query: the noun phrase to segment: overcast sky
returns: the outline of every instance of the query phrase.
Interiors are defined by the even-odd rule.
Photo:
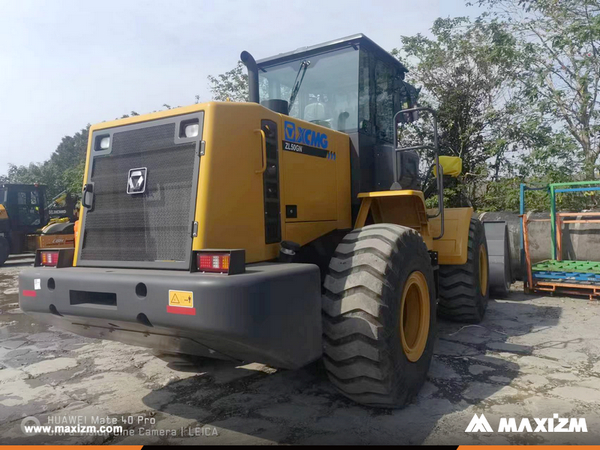
[[[321,1],[223,0],[219,1],[197,0],[160,1],[106,0],[95,2],[79,0],[0,0],[0,174],[6,174],[9,163],[21,165],[47,160],[64,135],[71,135],[88,124],[114,119],[133,110],[141,114],[161,109],[163,104],[182,106],[194,103],[197,94],[202,101],[211,99],[206,75],[222,73],[234,67],[242,50],[249,50],[257,59],[362,32],[387,50],[400,46],[400,35],[427,34],[436,17],[476,15],[478,11],[464,6],[464,0],[349,0]]]

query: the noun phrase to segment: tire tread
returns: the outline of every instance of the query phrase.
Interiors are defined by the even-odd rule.
[[[471,219],[469,228],[468,249],[468,257],[465,265],[440,265],[439,276],[439,296],[438,311],[439,315],[454,321],[473,323],[479,323],[483,318],[487,304],[487,295],[481,295],[478,285],[479,244],[485,243],[485,237],[483,225],[478,219]]]
[[[392,395],[393,387],[390,372],[396,369],[390,365],[386,338],[390,332],[384,325],[383,315],[388,313],[389,307],[384,300],[384,295],[393,291],[398,283],[399,272],[393,263],[393,257],[407,246],[420,255],[428,258],[427,249],[420,235],[414,229],[392,224],[379,224],[368,226],[348,233],[338,246],[330,262],[330,269],[324,281],[323,305],[324,365],[333,384],[346,396],[360,403],[372,406],[397,407],[402,406],[418,392],[403,391],[400,397]]]

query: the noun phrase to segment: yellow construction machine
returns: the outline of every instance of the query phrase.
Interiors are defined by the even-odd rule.
[[[52,208],[56,203],[55,198],[49,205],[46,199],[46,186],[38,184],[0,184],[0,267],[4,264],[10,254],[17,254],[33,252],[37,249],[62,248],[74,248],[73,215],[73,204],[71,204],[70,215],[64,210],[56,210]]]
[[[65,250],[49,261],[45,251],[38,251],[36,266],[20,275],[20,304],[23,311],[77,333],[170,351],[224,359],[253,361],[294,370],[321,358],[332,382],[344,395],[368,406],[399,407],[410,401],[422,386],[432,358],[437,313],[458,320],[477,322],[483,318],[488,298],[488,257],[484,230],[470,208],[443,208],[443,176],[459,173],[460,160],[438,157],[435,111],[417,105],[418,91],[404,80],[407,68],[362,34],[257,61],[246,51],[240,57],[248,69],[249,103],[210,102],[93,125],[90,132],[78,237],[74,256]],[[435,137],[431,145],[402,146],[398,132],[422,114],[429,114]],[[423,192],[424,172],[437,188],[437,210],[427,210]],[[434,158],[427,168],[419,155],[425,147]]]

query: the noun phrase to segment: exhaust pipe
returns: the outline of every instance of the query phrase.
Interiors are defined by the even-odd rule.
[[[258,68],[255,60],[253,56],[247,51],[243,51],[240,56],[242,63],[247,67],[248,73],[249,99],[250,103],[251,102],[259,103],[259,85]]]

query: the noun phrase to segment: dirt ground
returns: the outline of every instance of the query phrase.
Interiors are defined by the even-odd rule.
[[[213,360],[158,356],[146,349],[108,341],[91,340],[39,324],[23,314],[18,307],[18,273],[33,262],[31,258],[13,257],[0,271],[0,433],[2,444],[82,443],[137,444],[276,444],[596,444],[600,437],[600,306],[585,299],[525,296],[516,287],[507,299],[490,301],[485,320],[477,327],[439,321],[436,350],[427,381],[415,402],[402,410],[381,410],[361,407],[339,395],[328,381],[320,362],[297,371],[279,371],[257,364],[243,365]],[[20,427],[24,417],[33,416],[43,424],[61,417],[108,418],[126,422],[127,436],[67,436],[25,435]],[[528,418],[535,428],[534,418],[586,418],[587,433],[498,433],[500,417]],[[474,414],[484,413],[494,432],[465,433]]]

